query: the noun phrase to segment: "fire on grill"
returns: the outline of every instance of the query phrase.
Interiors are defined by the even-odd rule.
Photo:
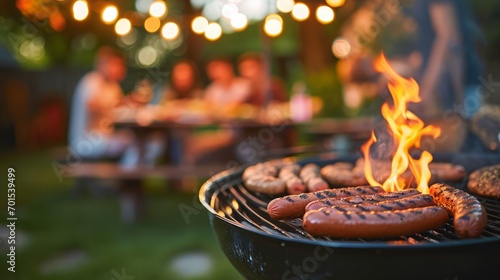
[[[420,233],[444,226],[451,215],[456,233],[462,238],[478,237],[488,223],[484,207],[474,196],[439,181],[441,179],[462,180],[466,170],[460,166],[448,164],[431,164],[433,157],[429,151],[423,150],[418,158],[413,157],[414,152],[420,150],[423,137],[437,138],[441,132],[441,128],[431,125],[425,126],[424,122],[408,109],[408,103],[420,102],[419,87],[415,80],[405,78],[397,74],[390,66],[382,54],[375,64],[378,71],[386,75],[389,81],[388,85],[393,101],[383,104],[381,111],[389,129],[392,138],[388,145],[391,157],[372,158],[373,148],[381,147],[374,132],[368,142],[361,148],[364,158],[358,160],[355,166],[349,163],[341,162],[323,167],[313,164],[303,166],[277,161],[262,163],[247,168],[243,174],[243,179],[247,188],[254,192],[272,195],[291,194],[273,200],[267,206],[268,214],[275,219],[287,219],[302,218],[302,224],[305,231],[315,236],[326,236],[338,238],[383,238]],[[330,189],[328,183],[334,187],[338,186],[347,187]],[[428,188],[432,177],[435,184]]]

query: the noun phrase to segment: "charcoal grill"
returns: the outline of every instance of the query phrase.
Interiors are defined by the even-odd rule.
[[[200,190],[200,201],[209,211],[210,222],[222,250],[238,271],[247,279],[361,279],[367,277],[374,279],[491,279],[492,275],[498,276],[498,265],[500,265],[500,200],[477,196],[486,208],[489,223],[480,237],[472,239],[460,239],[453,229],[452,219],[443,227],[420,234],[387,239],[336,239],[312,236],[303,230],[300,219],[281,221],[274,220],[267,215],[266,207],[271,197],[250,193],[242,184],[241,176],[245,167],[222,171],[204,184]],[[435,155],[435,162],[451,162],[463,165],[468,173],[480,167],[500,163],[500,155],[465,155]],[[314,163],[322,166],[340,161],[355,161],[356,156],[305,159],[289,158],[301,164]],[[467,179],[453,186],[466,190]]]

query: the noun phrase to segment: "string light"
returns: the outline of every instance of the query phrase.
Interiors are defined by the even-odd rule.
[[[241,31],[248,27],[249,21],[246,13],[237,0],[229,0],[223,5],[218,6],[219,16],[224,18],[228,26],[229,30]],[[161,19],[167,15],[168,8],[165,0],[145,0],[141,2],[144,12],[148,11],[150,16],[145,19],[144,24],[144,28],[147,32],[152,33],[157,32],[161,27]],[[309,7],[304,3],[293,0],[276,0],[274,10],[283,13],[290,13],[293,18],[298,21],[304,21],[309,18],[311,12]],[[115,33],[121,36],[127,35],[132,29],[132,25],[129,19],[123,18],[116,22],[120,13],[116,5],[106,5],[101,13],[101,18],[104,23],[111,24],[116,21],[115,25]],[[194,33],[199,34],[203,34],[209,40],[213,41],[219,39],[222,34],[222,28],[220,24],[215,22],[209,24],[209,20],[203,16],[197,16],[191,22],[191,28]],[[345,4],[346,0],[325,0],[328,5],[320,5],[316,10],[315,16],[318,21],[323,24],[331,23],[335,18],[335,11],[330,7],[339,7]],[[265,19],[264,26],[264,30],[267,35],[273,37],[279,36],[283,30],[283,19],[277,14],[269,14]],[[86,0],[76,0],[72,7],[74,19],[81,22],[89,16],[89,7]],[[161,30],[161,34],[165,40],[172,40],[176,38],[180,35],[180,28],[176,23],[168,22]],[[349,42],[339,41],[337,44],[332,42],[332,51],[336,56],[341,57],[350,52],[350,46]]]
[[[316,18],[320,23],[325,24],[331,23],[334,19],[334,10],[329,7],[325,5],[321,5],[323,6],[319,6],[316,11]]]
[[[89,13],[89,9],[86,1],[79,0],[74,3],[72,8],[73,12],[73,17],[74,15],[75,20],[79,21],[83,21],[87,17]]]
[[[147,32],[153,33],[159,30],[161,24],[160,20],[156,17],[151,16],[146,19],[144,23],[144,27]]]
[[[277,0],[276,5],[277,9],[281,12],[283,13],[287,13],[291,12],[294,6],[295,2],[294,0]]]
[[[235,15],[238,13],[238,7],[233,3],[227,3],[222,7],[222,11],[221,12],[223,17],[230,19]]]
[[[176,23],[172,22],[167,22],[163,27],[161,33],[164,39],[165,38],[167,40],[172,40],[178,37],[180,32],[179,26]]]
[[[118,10],[116,6],[110,5],[106,7],[105,8],[102,13],[101,16],[102,21],[107,24],[111,24],[117,19],[118,15]]]
[[[308,6],[303,3],[299,3],[301,2],[295,4],[292,10],[292,17],[298,21],[302,21],[306,20],[309,16],[310,12]]]
[[[128,34],[131,30],[131,23],[128,19],[124,18],[123,18],[119,20],[118,20],[115,25],[115,31],[117,34],[122,36]]]
[[[205,31],[208,25],[208,21],[205,17],[201,16],[198,16],[194,18],[191,23],[191,27],[194,33],[199,34],[203,34]]]
[[[326,3],[330,6],[334,8],[340,7],[341,6],[345,4],[345,0],[326,0]]]
[[[158,53],[157,53],[156,49],[151,46],[145,46],[138,51],[137,56],[137,61],[144,66],[149,66],[153,65],[156,61],[158,57]]]
[[[231,17],[230,23],[232,28],[237,31],[240,31],[246,28],[248,24],[248,20],[246,16],[244,14],[240,13],[237,14]]]
[[[152,16],[156,17],[161,18],[167,14],[167,7],[164,1],[156,1],[152,3],[151,4],[149,10],[149,14]]]
[[[209,40],[214,41],[218,39],[219,39],[222,34],[222,29],[220,25],[218,23],[212,22],[207,27],[205,31],[205,37]]]
[[[283,21],[281,17],[277,14],[271,14],[266,17],[264,26],[264,30],[267,35],[271,37],[275,37],[281,34],[283,29]]]
[[[351,44],[345,39],[341,37],[335,40],[332,44],[332,51],[335,57],[342,59],[348,57],[351,52]]]

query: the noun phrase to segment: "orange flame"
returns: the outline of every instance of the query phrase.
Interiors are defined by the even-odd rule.
[[[396,148],[391,162],[389,175],[386,180],[382,183],[376,181],[373,176],[371,163],[370,148],[377,140],[373,132],[372,137],[361,147],[365,160],[365,166],[364,171],[367,181],[374,186],[381,186],[387,191],[395,191],[404,189],[409,187],[408,183],[401,179],[403,173],[409,169],[417,183],[417,189],[423,193],[428,193],[428,183],[431,177],[431,173],[428,166],[434,157],[427,151],[423,151],[419,159],[412,158],[410,154],[410,149],[415,148],[420,148],[422,136],[431,136],[435,139],[442,133],[440,128],[432,125],[424,126],[424,122],[413,113],[406,108],[409,102],[417,103],[421,101],[419,94],[419,87],[416,81],[412,78],[408,79],[402,77],[393,70],[388,63],[383,53],[375,62],[375,66],[376,70],[385,74],[389,80],[388,87],[394,103],[392,106],[387,103],[383,104],[381,110],[382,115],[387,122],[394,139]]]

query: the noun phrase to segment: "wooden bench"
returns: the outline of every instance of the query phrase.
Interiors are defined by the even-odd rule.
[[[77,184],[88,183],[88,179],[100,179],[113,180],[118,183],[118,190],[120,194],[121,208],[121,217],[123,222],[129,223],[139,220],[145,213],[145,204],[144,189],[142,185],[142,181],[147,178],[158,178],[166,180],[171,180],[189,178],[195,177],[203,179],[208,178],[217,173],[225,169],[225,167],[219,164],[198,166],[179,166],[169,165],[149,167],[143,166],[125,167],[113,162],[78,162],[73,164],[63,165],[63,163],[57,163],[60,171],[63,178],[73,178],[77,179]]]

